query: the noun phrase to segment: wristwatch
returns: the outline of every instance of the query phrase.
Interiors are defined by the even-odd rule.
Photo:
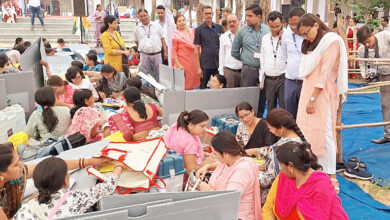
[[[310,100],[312,102],[313,102],[317,99],[315,97],[311,97]]]

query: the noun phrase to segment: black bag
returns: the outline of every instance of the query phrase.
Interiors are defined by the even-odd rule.
[[[86,137],[79,132],[76,133],[67,137],[72,147],[72,148],[76,148],[82,146],[86,144]]]
[[[122,63],[123,71],[127,78],[129,77],[129,70],[128,57],[124,55],[122,55]],[[116,40],[114,39],[116,38],[112,38],[118,45],[122,51],[123,51],[127,50]]]

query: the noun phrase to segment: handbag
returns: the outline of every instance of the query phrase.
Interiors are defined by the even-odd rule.
[[[105,147],[101,151],[97,156],[111,159],[117,161],[122,162],[126,167],[125,171],[121,174],[117,189],[118,194],[128,194],[135,190],[148,190],[151,186],[155,186],[159,188],[163,188],[154,182],[157,177],[165,186],[165,183],[157,174],[160,163],[163,158],[167,154],[168,150],[162,138],[158,138],[149,140],[118,143],[110,143]],[[107,179],[111,175],[115,165],[110,164],[109,166],[103,167],[99,170],[94,167],[88,167],[87,170],[88,174],[92,175],[103,181]]]
[[[128,57],[122,54],[122,62],[123,70],[127,78],[128,76],[129,78],[129,72]],[[122,51],[125,51],[125,49],[116,39],[112,37],[112,38],[118,45]]]

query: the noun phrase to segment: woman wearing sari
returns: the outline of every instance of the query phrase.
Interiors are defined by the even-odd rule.
[[[357,53],[352,53],[352,51],[357,51],[359,47],[359,43],[357,40],[357,33],[359,29],[357,26],[357,22],[356,18],[350,18],[349,23],[349,25],[347,29],[347,38],[353,38],[352,40],[348,40],[347,43],[348,47],[348,51],[350,56],[355,54]],[[358,62],[354,61],[350,61],[352,62],[349,62],[349,68],[353,68],[353,70],[356,66],[357,68]]]
[[[237,142],[246,150],[252,148],[260,148],[273,145],[277,140],[276,136],[270,132],[269,127],[264,119],[255,117],[254,110],[250,104],[246,102],[241,102],[236,106],[235,111],[241,122],[239,124],[236,135]]]
[[[96,40],[98,48],[100,45],[101,47],[101,43],[100,39],[101,33],[100,31],[103,25],[103,21],[106,15],[107,14],[103,11],[102,10],[102,6],[99,4],[98,3],[96,10],[93,15],[93,23],[94,39]]]
[[[197,71],[199,68],[197,63],[195,59],[195,47],[193,43],[194,39],[194,30],[187,27],[185,18],[183,14],[178,14],[175,18],[175,23],[177,27],[177,30],[174,30],[172,34],[172,55],[173,63],[174,67],[185,70],[185,90],[191,90],[200,86],[200,77]]]
[[[324,172],[318,171],[322,167],[318,164],[316,155],[312,152],[308,143],[288,142],[276,148],[276,157],[279,162],[281,172],[274,181],[270,190],[265,204],[262,210],[262,220],[279,219],[315,219],[319,220],[332,219],[342,220],[349,219],[343,208],[340,200],[329,178]]]

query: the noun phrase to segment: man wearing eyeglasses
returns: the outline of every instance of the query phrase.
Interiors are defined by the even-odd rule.
[[[293,8],[289,11],[288,21],[289,25],[285,31],[282,38],[282,45],[283,61],[287,63],[286,70],[286,79],[284,85],[284,101],[285,109],[289,112],[296,118],[299,100],[302,86],[303,80],[299,75],[299,68],[301,60],[302,55],[301,48],[302,43],[304,39],[299,34],[297,29],[297,25],[301,16],[305,15],[305,10],[301,8],[297,7]]]
[[[226,80],[226,87],[229,88],[239,87],[242,86],[242,77],[241,72],[242,66],[242,62],[232,57],[231,54],[232,43],[237,32],[239,28],[239,22],[237,16],[233,14],[227,16],[227,23],[229,31],[228,31],[221,35],[220,39],[219,58],[219,74],[225,76]]]
[[[357,33],[357,41],[361,44],[358,50],[358,58],[371,58],[390,59],[390,31],[383,31],[378,33],[374,35],[368,26],[362,26]],[[390,65],[375,65],[375,63],[371,63],[368,65],[364,61],[359,61],[359,64],[361,71],[362,76],[367,79],[371,76],[379,75],[380,81],[390,81]],[[390,121],[390,86],[381,86],[380,89],[383,121],[385,122]],[[390,142],[390,125],[386,125],[384,129],[384,137],[376,140],[372,140],[372,142],[378,144],[382,144]]]

